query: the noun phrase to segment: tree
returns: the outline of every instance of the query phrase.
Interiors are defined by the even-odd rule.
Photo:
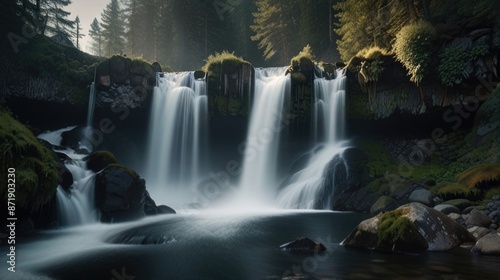
[[[69,38],[68,39],[72,38],[74,24],[74,21],[68,19],[71,13],[64,10],[64,8],[73,2],[70,0],[41,0],[40,6],[41,11],[40,12],[41,14],[46,16],[46,26],[42,33],[46,31],[52,34],[62,34]]]
[[[78,16],[76,16],[75,21],[75,31],[74,35],[75,35],[76,48],[80,49],[79,39],[83,38],[85,35],[81,33],[82,28],[80,26],[80,20]]]
[[[122,11],[119,4],[118,0],[111,0],[104,10],[101,15],[101,31],[103,38],[103,54],[106,56],[111,56],[117,53],[121,53],[124,51],[125,39],[124,40],[125,32],[125,23]]]
[[[91,38],[90,48],[91,52],[95,54],[95,55],[102,56],[102,31],[99,23],[97,19],[95,17],[94,19],[90,26],[89,35]]]

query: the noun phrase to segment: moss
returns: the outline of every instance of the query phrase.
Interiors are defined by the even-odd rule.
[[[487,191],[484,197],[487,200],[491,200],[494,196],[499,195],[500,195],[500,187],[495,187]]]
[[[290,62],[290,64],[293,70],[298,70],[297,67],[300,69],[305,70],[313,70],[314,68],[315,61],[314,56],[312,52],[312,47],[311,49],[310,45],[306,45],[299,53],[299,54],[292,58]]]
[[[384,213],[379,216],[378,229],[377,234],[378,240],[378,244],[381,249],[407,250],[418,249],[422,249],[427,247],[426,241],[419,233],[414,223],[407,217],[404,215],[408,214],[409,208],[403,207],[398,209]]]
[[[206,62],[202,69],[209,77],[213,77],[223,72],[226,73],[233,73],[237,72],[240,68],[242,64],[251,64],[242,58],[237,56],[233,53],[226,51],[224,51],[221,53],[216,52],[215,55],[210,55],[205,62]]]
[[[447,200],[461,198],[466,198],[474,201],[480,199],[481,193],[478,189],[472,189],[463,184],[455,182],[441,182],[435,186],[430,189],[430,191],[444,200]]]
[[[487,163],[485,164],[481,164],[470,168],[464,171],[457,175],[457,181],[465,185],[470,188],[474,188],[482,185],[500,181],[500,163]]]
[[[366,139],[363,139],[357,144],[362,150],[366,152],[370,159],[367,163],[370,173],[370,177],[375,177],[383,175],[387,173],[387,172],[392,173],[397,172],[397,166],[396,164],[388,152],[380,145],[377,142]]]
[[[57,163],[51,151],[41,144],[29,129],[11,117],[9,113],[0,108],[0,152],[2,157],[1,178],[7,178],[7,173],[8,168],[15,168],[16,198],[16,205],[31,211],[36,211],[52,198],[58,185]],[[2,184],[0,190],[0,195],[4,201],[7,201],[7,184]]]
[[[113,164],[118,162],[116,158],[111,152],[107,151],[95,151],[84,158],[87,162],[87,167],[91,170],[95,172],[98,172],[103,169],[107,167],[108,165]]]

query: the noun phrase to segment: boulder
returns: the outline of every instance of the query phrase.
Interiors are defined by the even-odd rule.
[[[144,217],[144,209],[146,193],[145,181],[134,171],[121,165],[115,164],[110,164],[96,177],[95,192],[96,207],[101,211],[101,222],[119,222],[135,220]]]
[[[370,219],[361,222],[341,244],[345,246],[352,247],[372,249],[386,251],[421,251],[425,250],[434,251],[441,251],[454,248],[465,242],[473,242],[475,239],[469,232],[444,214],[436,210],[419,203],[411,203],[402,206],[395,210],[378,215]]]
[[[476,226],[472,227],[467,230],[478,240],[487,234],[491,232],[491,230],[487,228]]]
[[[453,200],[448,200],[443,202],[442,204],[452,205],[453,206],[457,207],[460,211],[464,211],[465,209],[474,205],[470,200],[466,199],[451,199]]]
[[[96,151],[91,153],[84,158],[87,162],[87,168],[91,170],[96,173],[107,167],[109,164],[113,164],[118,163],[118,162],[116,158],[111,152],[107,151],[101,151],[103,150],[99,151]]]
[[[161,205],[157,206],[157,214],[176,214],[176,211],[172,208],[168,206],[164,205]]]
[[[280,249],[288,251],[295,253],[313,253],[322,252],[326,251],[326,248],[322,243],[313,241],[311,239],[307,238],[300,238],[290,242],[280,245]]]
[[[498,233],[491,233],[486,235],[480,239],[479,239],[475,245],[472,249],[472,252],[479,254],[485,254],[500,255],[500,233],[496,232]]]
[[[435,197],[429,190],[425,189],[416,189],[410,194],[409,199],[410,202],[418,202],[430,207],[434,207],[434,199]]]
[[[466,225],[471,226],[478,226],[487,228],[491,225],[492,221],[491,217],[490,217],[482,212],[482,211],[475,209],[471,211],[469,215],[465,221]]]
[[[148,191],[146,191],[145,196],[144,212],[146,216],[161,214],[175,214],[176,212],[175,210],[165,205],[161,205],[157,206],[155,202],[151,197]]]
[[[461,214],[461,211],[456,207],[452,205],[446,204],[441,204],[434,206],[434,209],[443,213],[447,215],[447,214],[454,213]]]

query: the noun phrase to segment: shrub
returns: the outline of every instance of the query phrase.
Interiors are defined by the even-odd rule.
[[[474,188],[479,186],[483,184],[488,184],[494,182],[500,182],[500,163],[488,163],[484,164],[481,164],[470,168],[457,175],[457,181],[465,185],[470,188]]]
[[[224,51],[221,53],[216,52],[215,55],[210,55],[205,62],[206,62],[202,69],[209,76],[214,76],[218,75],[223,71],[226,73],[233,73],[237,71],[242,64],[250,64],[242,58],[237,56],[233,53],[226,51]]]
[[[433,42],[436,37],[436,32],[433,26],[429,23],[425,21],[420,21],[407,25],[404,27],[397,33],[393,48],[397,60],[401,62],[408,71],[408,75],[410,76],[410,80],[418,85],[426,74],[428,65],[431,59],[431,51]]]

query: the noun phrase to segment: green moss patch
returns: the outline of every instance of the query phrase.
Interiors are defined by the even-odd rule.
[[[108,165],[118,163],[117,159],[116,158],[111,152],[107,151],[97,151],[92,153],[85,157],[85,159],[87,162],[87,167],[91,170],[95,172],[98,172],[103,169],[107,167]]]
[[[209,77],[213,77],[222,73],[233,73],[237,72],[240,68],[242,64],[251,64],[242,58],[237,56],[233,53],[226,51],[221,52],[223,53],[215,53],[215,55],[210,55],[207,59],[205,64],[202,69]]]
[[[37,210],[45,204],[53,195],[58,185],[57,162],[51,151],[41,144],[29,129],[11,117],[9,113],[0,109],[0,151],[2,158],[1,165],[0,176],[6,180],[8,168],[15,168],[16,201],[16,205],[31,211]],[[3,201],[7,201],[7,183],[1,185],[0,192]]]
[[[378,230],[377,234],[379,247],[383,249],[406,250],[421,250],[427,248],[427,242],[419,233],[414,223],[409,218],[405,216],[409,210],[406,206],[398,209],[384,213],[379,216]]]

